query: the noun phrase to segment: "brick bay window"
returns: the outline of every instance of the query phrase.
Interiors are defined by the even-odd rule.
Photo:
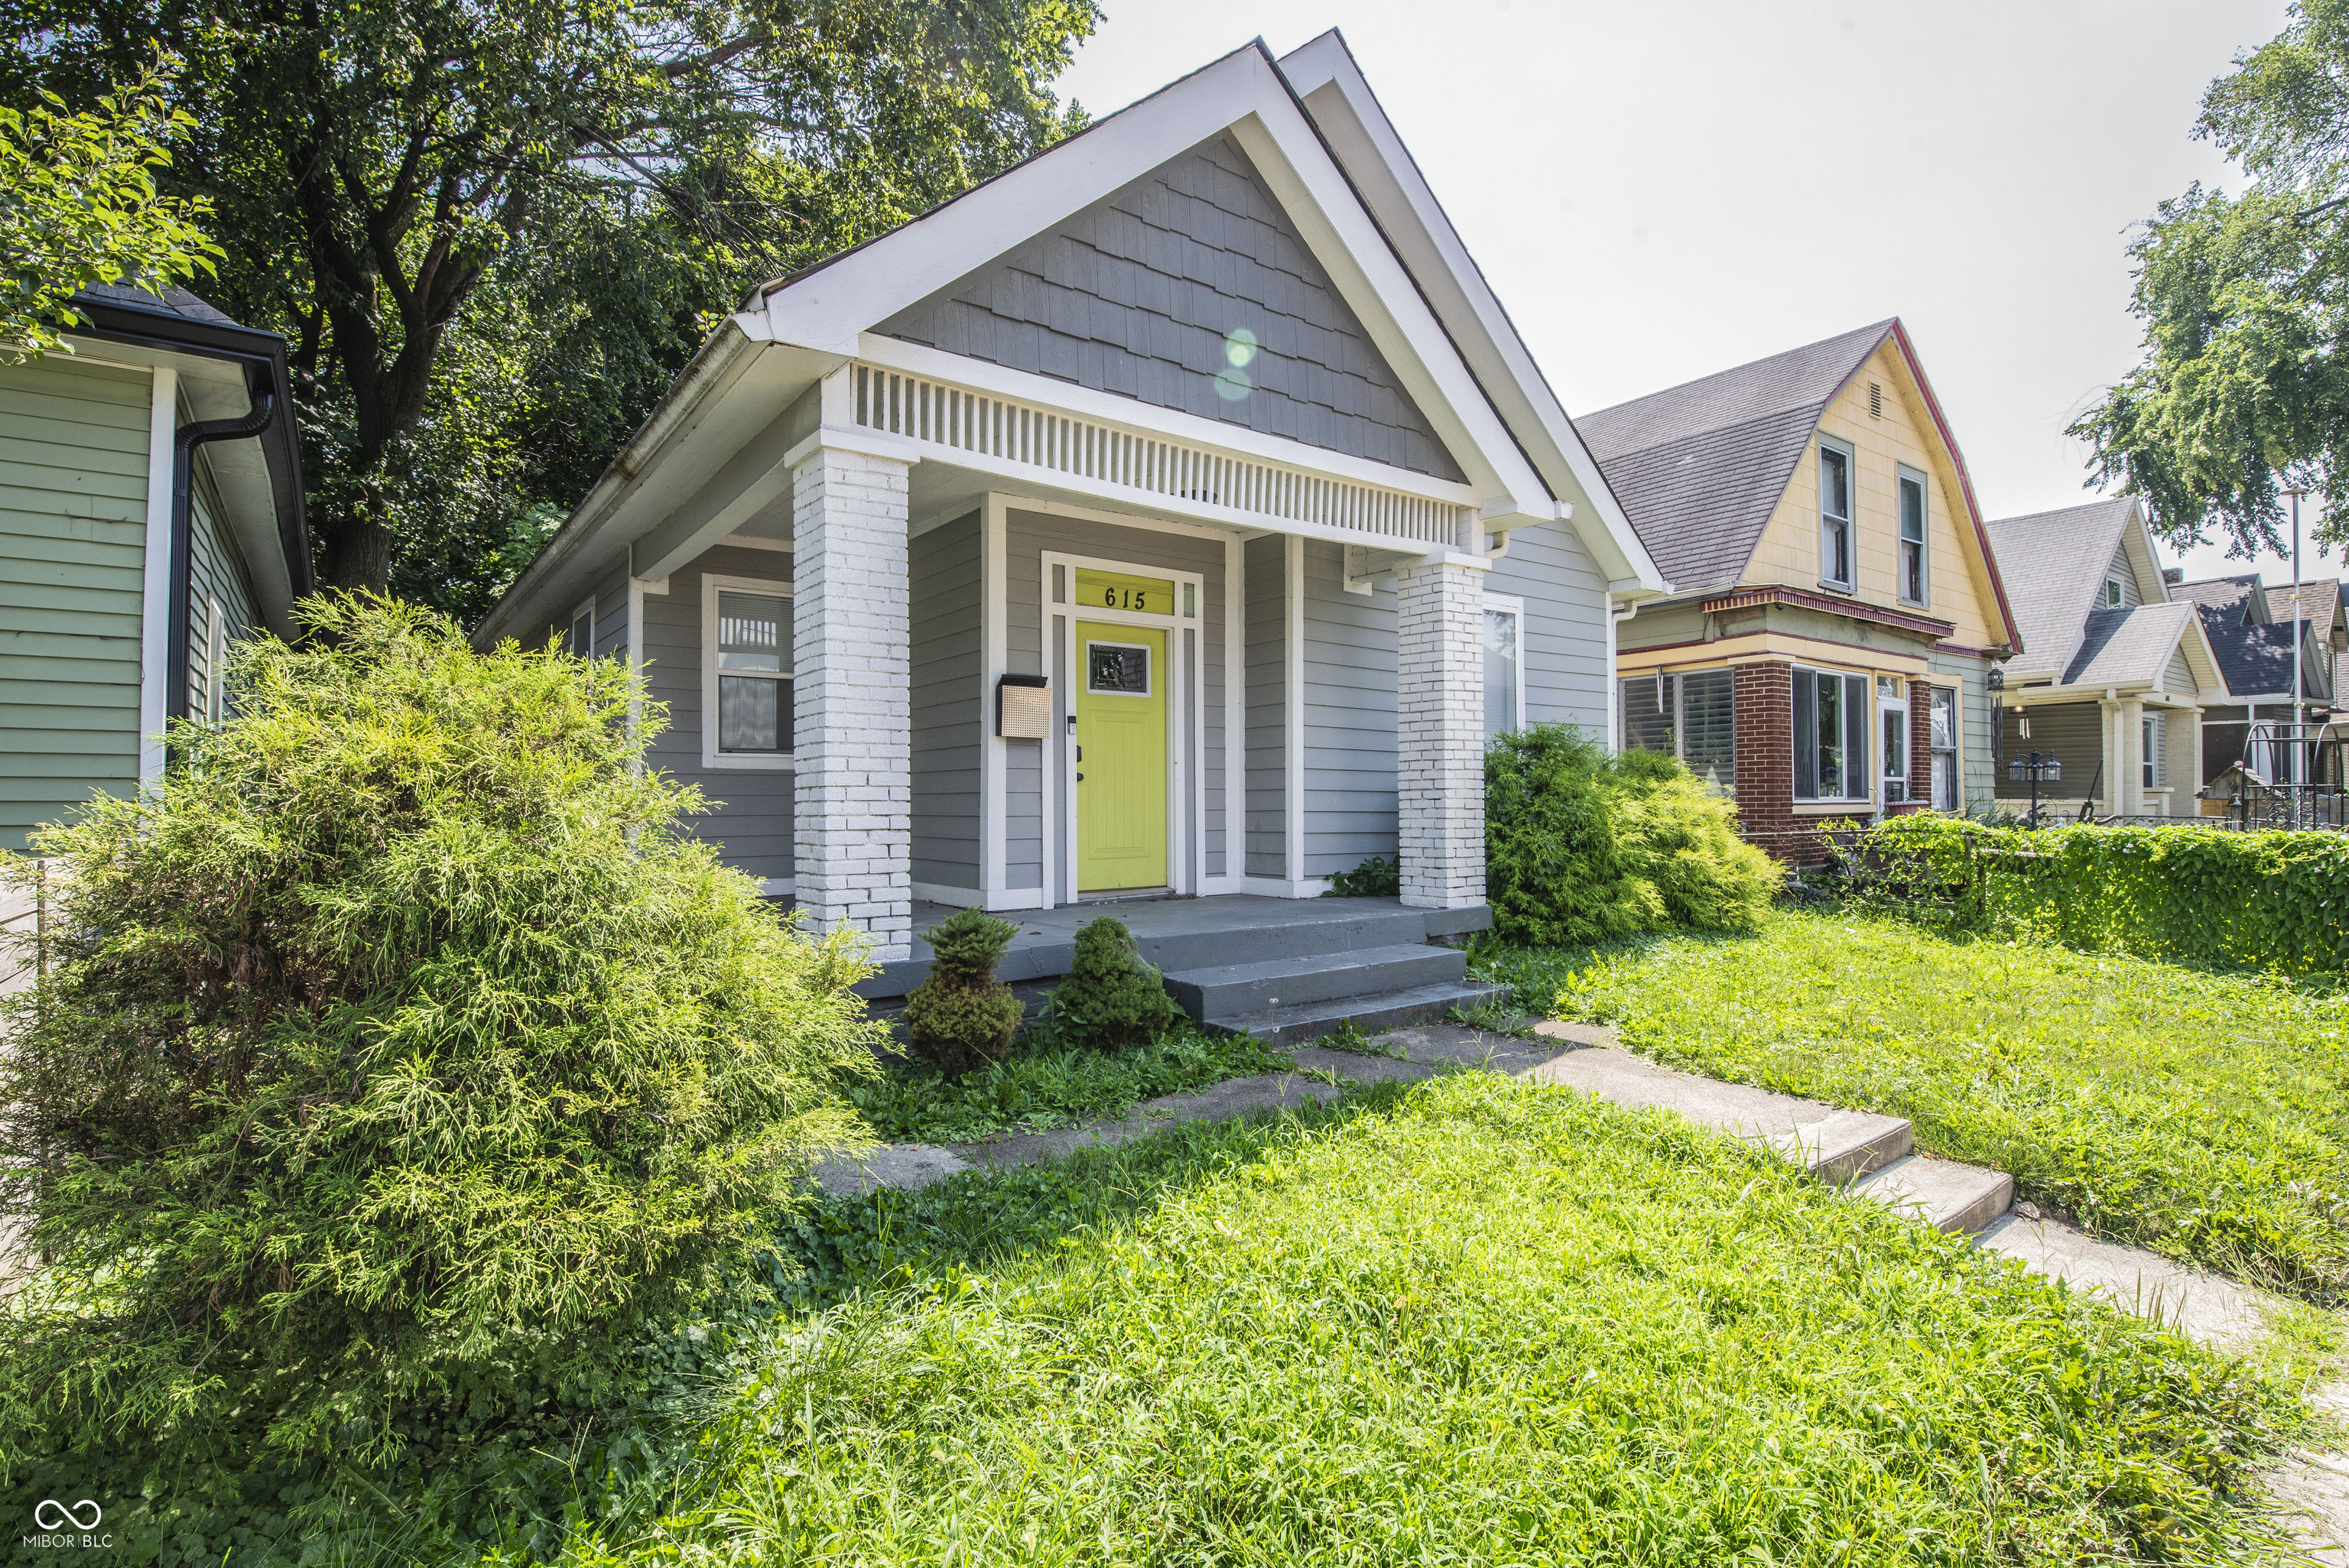
[[[1737,791],[1735,672],[1722,669],[1677,675],[1644,674],[1623,678],[1619,684],[1622,743],[1626,748],[1650,750],[1677,757],[1694,775],[1732,796]]]
[[[714,577],[705,578],[704,699],[717,722],[703,725],[705,765],[714,767],[774,767],[789,765],[792,744],[792,609],[787,584]]]
[[[1850,449],[1822,436],[1818,443],[1821,564],[1821,584],[1847,592],[1854,588],[1854,534],[1853,455]]]
[[[1794,779],[1794,799],[1799,802],[1866,802],[1869,799],[1868,677],[1799,667],[1792,671]]]

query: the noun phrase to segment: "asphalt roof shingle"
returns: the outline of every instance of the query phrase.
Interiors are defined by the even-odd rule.
[[[1987,522],[1984,527],[2021,635],[2024,666],[2034,671],[2068,668],[2077,661],[2092,608],[2136,502],[2122,498]]]
[[[88,285],[76,292],[102,303],[138,309],[167,312],[191,320],[232,326],[242,325],[191,291],[178,286],[167,287],[160,295],[132,286],[116,284]]]
[[[2079,646],[2061,677],[2061,685],[2119,686],[2145,682],[2161,686],[2168,660],[2197,611],[2189,603],[2162,603],[2092,611],[2085,619]]]
[[[1894,329],[1889,320],[1582,416],[1573,421],[1663,576],[1681,593],[1725,587],[1739,580],[1827,404]]]
[[[2246,624],[2247,600],[2265,592],[2256,573],[2172,585],[2172,594],[2194,603],[2230,692],[2239,697],[2271,696],[2290,691],[2293,684],[2292,638],[2289,618],[2282,626],[2256,622]]]

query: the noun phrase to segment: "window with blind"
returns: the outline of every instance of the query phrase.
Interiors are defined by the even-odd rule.
[[[1727,669],[1676,675],[1631,676],[1619,682],[1622,743],[1626,748],[1655,751],[1678,757],[1696,776],[1732,795],[1735,785],[1734,676]]]
[[[1868,799],[1868,691],[1867,676],[1797,668],[1792,677],[1795,799],[1801,801],[1862,800]]]
[[[778,595],[721,590],[719,593],[714,632],[718,695],[718,750],[727,754],[776,755],[790,752],[792,741],[792,699],[789,647],[789,601]]]
[[[1953,812],[1959,809],[1958,769],[1959,694],[1955,689],[1937,686],[1931,689],[1930,732],[1932,782],[1931,804],[1936,810]]]

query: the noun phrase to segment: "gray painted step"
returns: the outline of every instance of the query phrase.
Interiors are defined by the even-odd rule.
[[[1467,1009],[1507,1001],[1511,994],[1508,986],[1466,983],[1439,983],[1374,994],[1205,1018],[1206,1026],[1234,1034],[1246,1034],[1273,1045],[1304,1042],[1330,1034],[1350,1019],[1368,1034],[1440,1020],[1454,1006]]]
[[[1853,1191],[1883,1203],[1905,1216],[1957,1234],[1973,1234],[2005,1215],[2013,1202],[2014,1183],[2011,1174],[1931,1157],[1913,1155],[1890,1163],[1857,1182]]]
[[[1290,957],[1281,956],[1170,972],[1164,976],[1167,989],[1194,1018],[1206,1018],[1460,981],[1465,975],[1466,954],[1460,950],[1413,944],[1398,944]]]

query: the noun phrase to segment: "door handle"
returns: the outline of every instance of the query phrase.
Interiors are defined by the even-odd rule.
[[[1081,771],[1076,774],[1076,781],[1080,783],[1084,782],[1084,776]]]

